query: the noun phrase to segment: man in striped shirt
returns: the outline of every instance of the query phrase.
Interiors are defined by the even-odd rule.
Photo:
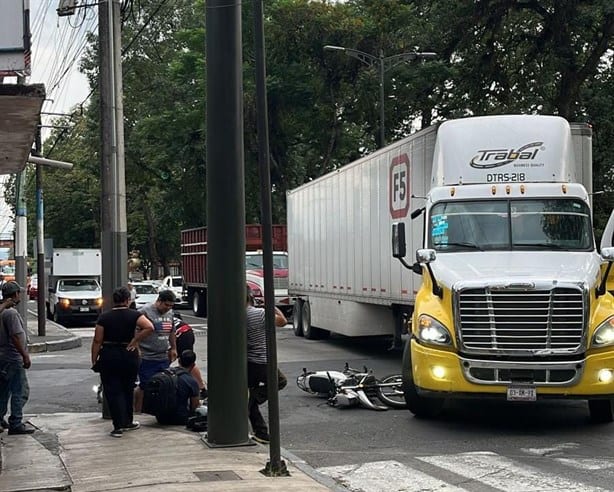
[[[267,369],[268,361],[266,345],[265,310],[254,306],[254,298],[248,286],[246,299],[247,307],[247,356],[249,396],[248,405],[248,413],[254,436],[254,440],[263,444],[269,444],[268,427],[258,407],[267,401]],[[275,307],[275,326],[280,327],[287,325],[287,320],[281,311]],[[283,389],[287,383],[285,376],[278,369],[278,389]]]

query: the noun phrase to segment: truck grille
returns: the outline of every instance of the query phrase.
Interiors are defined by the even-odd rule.
[[[471,288],[459,292],[457,312],[460,323],[460,344],[468,352],[494,353],[533,353],[541,350],[554,353],[571,353],[580,349],[582,345],[584,332],[584,297],[581,289],[556,287],[552,289],[530,290]]]
[[[274,289],[283,289],[287,290],[289,284],[288,280],[288,276],[283,276],[285,277],[274,277]]]

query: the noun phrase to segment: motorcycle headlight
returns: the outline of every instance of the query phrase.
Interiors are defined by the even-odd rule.
[[[614,316],[611,316],[598,326],[593,336],[592,341],[593,346],[598,346],[598,347],[611,345],[614,344]]]
[[[446,345],[451,345],[452,341],[452,338],[447,328],[440,322],[428,315],[423,314],[419,316],[418,323],[418,336],[419,340],[427,344]]]

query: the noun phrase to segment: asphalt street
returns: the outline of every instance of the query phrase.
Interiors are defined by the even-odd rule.
[[[449,404],[442,417],[433,421],[416,419],[406,410],[373,411],[359,408],[345,409],[330,407],[325,400],[303,392],[296,386],[295,379],[303,370],[341,370],[346,361],[353,367],[369,366],[378,377],[400,372],[400,354],[387,352],[388,341],[375,338],[351,339],[333,336],[328,340],[312,341],[295,337],[290,325],[277,331],[279,366],[289,379],[288,387],[280,393],[281,447],[354,491],[399,490],[407,491],[430,490],[520,491],[557,490],[614,490],[614,425],[590,425],[585,402],[552,401],[529,404],[511,404],[502,402],[460,401]],[[76,327],[70,329],[84,338],[82,347],[62,352],[35,354],[30,372],[31,398],[26,408],[28,413],[91,412],[100,411],[93,389],[98,377],[89,370],[89,349],[94,327]],[[196,331],[196,350],[200,367],[206,375],[206,320],[192,317],[182,310],[184,317]]]

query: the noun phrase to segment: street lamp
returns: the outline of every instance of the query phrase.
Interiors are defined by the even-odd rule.
[[[433,52],[407,52],[395,55],[384,57],[383,50],[380,49],[379,56],[374,55],[354,49],[337,46],[326,45],[323,50],[330,51],[337,51],[342,52],[349,56],[357,59],[368,66],[376,68],[379,75],[379,99],[380,121],[380,137],[379,142],[380,148],[385,146],[385,122],[384,99],[384,73],[403,62],[410,62],[419,59],[434,59],[437,55]]]

